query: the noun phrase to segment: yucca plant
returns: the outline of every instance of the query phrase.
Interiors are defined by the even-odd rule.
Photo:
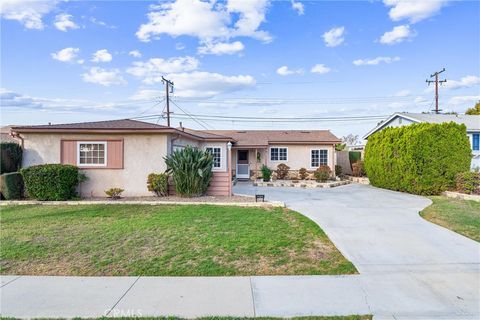
[[[176,193],[181,196],[188,197],[202,196],[206,191],[212,178],[213,157],[209,152],[200,150],[200,149],[188,146],[183,149],[175,151],[170,155],[164,158],[167,165],[167,172],[171,173],[173,180]]]

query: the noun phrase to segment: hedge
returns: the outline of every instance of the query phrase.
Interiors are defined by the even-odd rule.
[[[3,197],[7,200],[17,199],[21,199],[23,196],[24,185],[22,177],[19,172],[10,172],[12,173],[7,173],[0,175],[0,191]]]
[[[76,197],[76,188],[79,182],[79,175],[78,168],[72,165],[56,164],[45,164],[43,165],[38,165],[25,168],[20,171],[23,177],[27,194],[31,198],[39,200],[54,200],[52,201],[67,200]]]
[[[21,166],[23,150],[22,150],[21,146],[15,143],[0,143],[0,174],[12,172],[15,172],[19,170]]]
[[[371,184],[377,187],[423,195],[432,195],[440,193],[455,186],[455,178],[458,173],[468,171],[471,163],[471,149],[464,125],[452,122],[439,124],[424,123],[394,128],[387,128],[375,133],[369,137],[365,150],[365,169]]]

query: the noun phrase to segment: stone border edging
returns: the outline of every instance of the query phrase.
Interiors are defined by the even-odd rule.
[[[291,182],[280,182],[274,181],[272,182],[253,182],[253,186],[260,187],[283,187],[302,188],[306,189],[325,188],[331,188],[346,185],[352,183],[349,181],[339,181],[323,183],[304,183],[300,182],[296,183]]]
[[[47,201],[25,200],[0,200],[0,206],[15,205],[97,205],[101,204],[116,205],[128,204],[157,205],[206,205],[227,206],[250,207],[285,207],[285,203],[279,201],[263,202],[192,202],[170,201],[100,201],[91,200],[77,201]]]
[[[466,194],[460,193],[458,192],[446,191],[441,194],[447,197],[452,198],[464,200],[468,200],[480,202],[480,195]]]

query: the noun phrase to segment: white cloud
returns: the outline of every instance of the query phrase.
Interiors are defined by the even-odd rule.
[[[322,74],[330,73],[331,69],[323,64],[316,64],[316,65],[312,67],[310,71],[313,73]]]
[[[473,106],[476,102],[480,101],[480,95],[476,95],[478,96],[457,96],[453,97],[449,100],[449,104],[451,105],[458,106]]]
[[[80,50],[79,48],[75,48],[70,47],[57,51],[59,52],[51,53],[51,57],[56,60],[63,62],[73,62],[73,61],[77,56]],[[83,60],[79,60],[78,62],[83,64]]]
[[[112,56],[108,51],[107,49],[103,49],[96,51],[92,56],[92,60],[90,61],[97,62],[108,62],[112,61]]]
[[[457,89],[468,88],[480,85],[480,77],[471,75],[470,75],[463,77],[459,80],[447,80],[447,82],[443,84],[444,87],[450,89]]]
[[[176,96],[183,97],[196,97],[207,98],[222,94],[253,88],[255,85],[255,79],[249,75],[228,76],[216,73],[204,72],[194,72],[190,73],[169,74],[168,78],[172,80],[175,84],[175,88]]]
[[[139,61],[133,62],[132,67],[127,69],[127,73],[137,77],[142,78],[144,83],[150,84],[161,81],[163,76],[168,73],[177,73],[196,70],[198,68],[199,62],[196,58],[188,56],[183,57],[177,57],[168,59],[158,58],[153,58],[146,61]]]
[[[79,28],[77,24],[72,20],[73,16],[68,14],[60,14],[55,17],[54,27],[55,26],[58,30],[66,32],[69,29],[75,29]]]
[[[286,66],[280,66],[276,71],[276,73],[282,76],[285,76],[295,74],[299,74],[303,73],[303,69],[291,70]]]
[[[293,10],[294,9],[297,13],[299,15],[303,15],[304,13],[304,5],[300,2],[296,2],[295,0],[291,0],[291,5]]]
[[[427,102],[429,101],[425,98],[421,96],[417,96],[414,100],[414,103],[417,104],[422,104]]]
[[[150,6],[151,11],[147,14],[148,22],[141,25],[136,34],[139,40],[147,42],[164,34],[174,37],[185,35],[196,37],[202,40],[227,39],[237,36],[246,36],[256,38],[267,42],[271,40],[271,36],[266,32],[258,29],[261,23],[265,21],[265,16],[269,1],[265,0],[243,1],[245,0],[230,0],[224,5],[219,3],[196,0],[178,0],[174,2]],[[235,22],[233,17],[238,17]]]
[[[323,37],[326,46],[329,47],[335,47],[339,45],[344,42],[344,39],[345,27],[336,27],[324,33],[322,37]]]
[[[59,1],[45,1],[11,0],[2,0],[0,3],[0,14],[2,18],[9,20],[15,20],[21,23],[26,29],[35,29],[40,30],[44,28],[44,25],[42,20],[43,16],[53,10]]]
[[[107,28],[112,29],[116,29],[117,27],[113,25],[110,25],[103,21],[99,20],[94,17],[91,17],[90,20],[91,23]]]
[[[185,49],[185,45],[184,44],[179,42],[180,43],[176,43],[175,45],[175,49],[177,50],[181,50]]]
[[[98,67],[93,67],[86,73],[82,74],[83,81],[90,83],[99,84],[104,86],[119,85],[126,84],[126,82],[121,75],[119,70],[117,69],[106,70]]]
[[[142,89],[137,91],[134,95],[133,95],[128,99],[135,100],[151,100],[155,98],[162,97],[163,97],[165,91],[161,90],[149,89]]]
[[[198,48],[198,53],[203,54],[209,54],[218,55],[229,54],[229,55],[237,53],[243,50],[245,48],[244,47],[243,43],[239,41],[234,41],[236,42],[228,43],[218,43],[206,42],[203,46]]]
[[[377,65],[381,63],[385,63],[389,64],[393,62],[399,61],[401,59],[398,57],[375,57],[377,58],[369,59],[358,59],[353,61],[353,64],[357,66],[368,65]]]
[[[411,23],[415,23],[430,17],[440,12],[441,8],[447,4],[448,0],[384,0],[384,4],[388,7],[392,7],[389,12],[389,16],[393,21],[397,21],[405,19],[409,20]]]
[[[141,55],[140,51],[136,50],[133,50],[128,53],[128,54],[133,57],[137,58],[141,58],[142,57],[142,53]]]
[[[0,88],[0,101],[3,108],[20,108],[24,107],[32,109],[37,109],[41,107],[41,104],[31,97],[27,96],[8,90],[4,88]]]
[[[401,90],[397,92],[392,96],[396,97],[403,97],[408,96],[412,93],[408,90],[404,89],[405,90]]]
[[[415,32],[411,30],[409,25],[401,25],[395,27],[390,31],[384,33],[379,40],[380,43],[384,44],[388,44],[390,45],[400,43],[407,39],[414,37],[416,34]]]

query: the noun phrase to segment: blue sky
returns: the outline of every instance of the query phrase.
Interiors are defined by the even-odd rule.
[[[265,118],[300,117],[307,118],[357,116],[383,116],[398,111],[421,112],[433,108],[433,93],[424,80],[433,72],[445,67],[447,71],[441,75],[449,80],[440,90],[441,108],[448,111],[462,112],[480,99],[480,4],[476,1],[409,1],[393,0],[367,2],[359,1],[202,1],[196,0],[156,1],[40,1],[6,0],[1,3],[1,124],[35,124],[89,121],[135,117],[140,115],[161,114],[164,108],[164,88],[160,80],[164,76],[175,81],[172,110],[179,118],[183,110],[193,114]],[[187,126],[200,129],[251,128],[330,129],[339,136],[351,133],[363,135],[378,122],[379,118],[357,121],[273,122],[205,121],[201,124],[189,119],[173,118],[174,125],[181,121]],[[166,123],[163,119],[150,118],[153,122]]]

